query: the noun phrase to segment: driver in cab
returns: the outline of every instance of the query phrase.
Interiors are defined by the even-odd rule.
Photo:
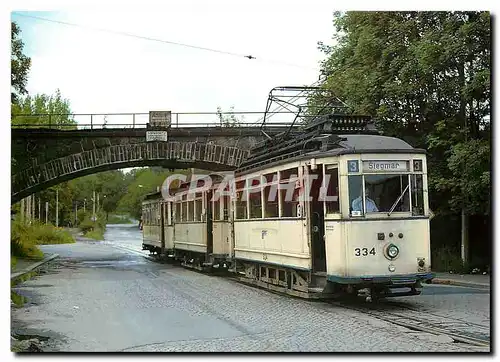
[[[369,193],[370,195],[368,188],[367,190],[366,188],[365,193],[366,212],[379,212],[378,208],[373,200],[369,198]],[[360,211],[360,213],[363,209],[362,192],[362,187],[360,191],[360,196],[353,200],[352,205],[352,211]]]

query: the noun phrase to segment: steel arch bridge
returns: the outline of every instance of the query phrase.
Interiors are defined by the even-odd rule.
[[[73,154],[25,169],[12,177],[12,190],[11,201],[14,203],[29,195],[62,182],[93,173],[129,167],[154,166],[162,166],[170,168],[198,168],[221,171],[233,170],[237,168],[248,155],[249,151],[238,148],[207,143],[187,142],[149,142],[112,146]]]

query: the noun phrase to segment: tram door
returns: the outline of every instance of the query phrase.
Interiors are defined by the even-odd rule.
[[[207,235],[207,259],[213,252],[213,203],[211,202],[212,198],[213,192],[212,190],[205,192],[206,197],[205,201],[206,219],[207,231],[206,229]]]
[[[326,252],[324,234],[325,236],[324,213],[323,202],[319,200],[319,195],[323,180],[323,172],[322,165],[317,165],[316,169],[312,170],[310,165],[308,170],[312,184],[310,188],[310,192],[311,200],[309,204],[310,226],[312,262],[313,272],[326,272]]]

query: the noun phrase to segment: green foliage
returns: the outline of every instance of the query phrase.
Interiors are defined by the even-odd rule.
[[[428,162],[429,186],[431,207],[438,213],[456,212],[465,198],[468,213],[485,213],[489,206],[485,201],[489,198],[490,98],[491,39],[490,14],[486,12],[337,12],[334,16],[334,24],[337,32],[334,38],[337,44],[330,46],[320,43],[319,47],[327,56],[322,65],[322,73],[327,76],[323,86],[337,95],[351,107],[353,113],[373,115],[377,120],[377,125],[386,135],[400,137],[416,147],[429,149]],[[475,147],[480,151],[477,159],[473,159]],[[320,104],[326,100],[319,98],[310,101]]]
[[[157,188],[162,186],[163,183],[172,172],[158,168],[142,168],[132,170],[126,177],[129,185],[125,194],[120,200],[118,204],[118,210],[127,213],[132,217],[136,219],[140,219],[142,214],[142,202],[145,196],[150,193],[156,192]],[[176,173],[182,173],[186,175],[187,171],[184,170],[180,171],[176,171]]]
[[[461,273],[465,272],[466,267],[463,262],[460,255],[459,251],[449,247],[443,245],[440,249],[433,251],[431,258],[433,271],[438,272],[446,272]]]
[[[89,238],[96,240],[104,240],[104,233],[103,229],[99,228],[97,228],[90,231],[89,231],[83,235],[86,237]]]
[[[11,269],[14,269],[16,267],[17,263],[17,258],[15,256],[11,256]]]
[[[27,301],[27,300],[24,296],[20,295],[15,292],[11,290],[11,300],[15,305],[17,307],[22,307]]]
[[[43,259],[43,254],[40,249],[36,245],[36,241],[32,236],[33,232],[32,227],[28,225],[25,225],[18,221],[12,221],[11,224],[11,255],[20,258]]]
[[[133,223],[127,215],[116,215],[112,214],[114,215],[109,215],[107,220],[107,224],[131,224]]]
[[[24,54],[23,53],[24,44],[20,37],[21,30],[15,22],[11,22],[11,87],[13,91],[11,91],[11,103],[13,104],[17,103],[20,94],[26,94],[27,92],[26,88],[28,76],[31,64],[31,59]]]
[[[43,258],[43,253],[38,249],[36,245],[75,243],[74,239],[70,233],[60,228],[57,228],[51,225],[42,224],[36,221],[29,225],[23,224],[18,220],[16,220],[11,223],[11,255],[22,258]]]
[[[93,221],[86,217],[79,225],[79,229],[85,234],[89,232],[94,230],[97,226],[97,224],[93,222]]]
[[[43,128],[44,127],[71,129],[76,129],[76,121],[68,114],[71,113],[69,100],[63,98],[58,88],[54,95],[37,94],[33,97],[29,95],[21,99],[11,107],[13,125],[20,124],[29,124],[38,125]]]

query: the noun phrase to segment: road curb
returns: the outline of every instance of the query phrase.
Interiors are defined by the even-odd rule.
[[[43,265],[59,257],[59,254],[52,254],[52,255],[46,258],[45,258],[41,261],[32,264],[28,267],[23,270],[19,271],[15,273],[11,274],[11,281],[12,281],[32,272],[36,269],[40,268]]]
[[[473,282],[464,281],[447,279],[435,278],[433,278],[431,284],[453,285],[458,286],[475,288],[486,289],[490,289],[490,285],[488,284]]]

